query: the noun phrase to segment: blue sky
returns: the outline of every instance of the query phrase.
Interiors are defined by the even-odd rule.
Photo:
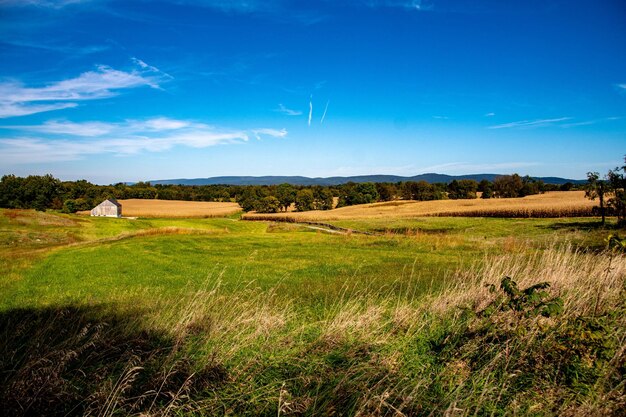
[[[622,1],[375,0],[327,1],[249,0],[162,0],[0,0],[0,174],[52,174],[63,179],[87,179],[98,183],[173,178],[192,178],[226,175],[290,175],[323,176],[373,174],[413,175],[426,172],[461,174],[489,172],[584,178],[587,171],[605,172],[621,163],[626,150],[626,4]]]

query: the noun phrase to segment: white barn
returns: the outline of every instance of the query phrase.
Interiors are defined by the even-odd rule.
[[[118,203],[116,199],[112,198],[104,201],[95,207],[91,211],[91,216],[119,217],[123,216],[122,215],[122,207],[120,203]]]

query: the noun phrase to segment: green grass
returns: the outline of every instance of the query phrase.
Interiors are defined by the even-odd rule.
[[[434,279],[436,285],[446,272],[468,261],[465,257],[471,255],[480,256],[482,251],[468,246],[442,247],[438,249],[432,244],[416,241],[382,237],[344,236],[302,231],[265,233],[266,224],[246,222],[243,227],[237,225],[228,232],[224,232],[221,221],[207,220],[196,225],[191,222],[178,224],[216,232],[204,235],[162,235],[130,237],[122,240],[81,245],[53,251],[23,273],[22,277],[5,290],[0,306],[7,308],[18,306],[47,305],[63,302],[104,302],[126,298],[133,302],[134,293],[158,297],[175,295],[186,289],[192,291],[209,278],[211,282],[220,281],[225,288],[234,291],[249,285],[265,290],[276,288],[285,298],[312,301],[340,296],[346,284],[361,288],[371,287],[391,291],[407,285],[429,286]],[[152,222],[153,226],[161,225],[161,222]],[[415,262],[418,266],[417,271],[412,267]]]
[[[550,246],[555,241],[576,240],[599,244],[601,235],[580,231],[580,220],[441,218],[428,218],[387,223],[376,221],[336,222],[343,227],[370,230],[418,231],[414,236],[391,235],[387,236],[334,235],[293,226],[268,228],[268,223],[219,219],[139,219],[135,220],[62,216],[57,223],[43,225],[34,221],[13,223],[1,215],[2,227],[16,235],[26,235],[27,239],[18,246],[23,249],[57,248],[46,254],[39,254],[36,262],[8,282],[3,282],[4,296],[0,301],[0,308],[47,306],[60,303],[127,301],[133,303],[140,299],[176,296],[183,291],[193,291],[206,280],[218,282],[232,292],[251,284],[261,290],[276,289],[286,299],[309,303],[332,300],[344,295],[346,285],[356,291],[366,288],[382,292],[406,293],[408,287],[417,292],[439,288],[444,279],[456,270],[477,261],[485,255],[527,249],[530,239],[534,245]],[[198,230],[205,234],[169,234],[146,236],[132,234],[164,227]],[[5,244],[2,249],[8,254],[15,244]],[[107,240],[117,236],[128,236],[120,240]],[[73,244],[64,248],[63,243]]]
[[[613,225],[601,229],[594,219],[536,219],[424,218],[386,222],[381,220],[334,222],[337,226],[383,233],[376,236],[328,234],[302,225],[241,221],[236,217],[216,219],[111,219],[0,210],[0,336],[0,398],[10,415],[19,415],[27,403],[31,414],[78,415],[89,413],[103,415],[396,415],[397,409],[408,415],[503,415],[616,414],[623,406],[625,304],[623,295],[626,261],[622,255],[598,253]],[[503,275],[511,275],[524,287],[543,280],[553,283],[550,297],[564,297],[564,312],[550,318],[508,310],[501,296],[488,292],[484,284],[498,284]],[[480,312],[492,305],[489,315]]]

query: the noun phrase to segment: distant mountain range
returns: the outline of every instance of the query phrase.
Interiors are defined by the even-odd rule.
[[[276,185],[285,183],[308,186],[313,185],[321,185],[323,186],[344,184],[350,182],[360,183],[367,182],[392,182],[390,183],[409,181],[426,181],[430,183],[448,183],[454,180],[469,179],[480,181],[484,179],[491,181],[502,174],[482,174],[460,175],[456,176],[433,173],[427,173],[409,177],[390,175],[369,175],[342,177],[329,177],[325,178],[319,177],[314,178],[299,176],[226,176],[204,178],[186,179],[174,179],[156,180],[148,181],[152,184],[203,185]],[[560,185],[569,182],[576,184],[587,182],[584,180],[575,180],[556,177],[534,177],[535,179],[543,181],[544,183]]]

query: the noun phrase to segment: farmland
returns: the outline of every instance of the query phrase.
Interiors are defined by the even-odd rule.
[[[0,330],[5,337],[1,366],[3,401],[13,415],[27,406],[32,413],[114,415],[187,415],[208,414],[253,415],[440,415],[454,409],[454,415],[616,414],[623,405],[624,284],[626,261],[622,255],[605,251],[607,234],[619,232],[611,222],[603,229],[596,218],[517,219],[466,217],[408,217],[399,204],[382,208],[403,213],[387,221],[380,214],[350,218],[346,215],[330,222],[339,226],[381,232],[375,235],[332,234],[300,224],[240,221],[236,217],[108,219],[21,210],[0,210]],[[498,288],[504,275],[511,276],[522,289],[546,280],[551,285],[536,303],[509,297]],[[555,314],[544,316],[542,308],[554,307]],[[370,208],[348,207],[370,213]],[[515,301],[522,312],[509,307]]]
[[[209,202],[187,201],[164,200],[154,199],[127,199],[125,200],[119,200],[123,208],[123,215],[129,217],[138,217],[157,218],[161,217],[194,218],[199,218],[222,217],[242,211],[238,204],[227,202]],[[88,211],[80,213],[88,215]]]
[[[583,191],[568,191],[566,192],[550,192],[519,198],[494,199],[446,200],[424,201],[406,201],[402,200],[350,206],[328,211],[295,212],[270,214],[246,214],[243,218],[254,219],[279,220],[284,219],[298,221],[317,221],[367,219],[383,219],[411,218],[423,216],[460,216],[483,217],[576,217],[590,215],[591,210],[595,203],[585,198]]]

